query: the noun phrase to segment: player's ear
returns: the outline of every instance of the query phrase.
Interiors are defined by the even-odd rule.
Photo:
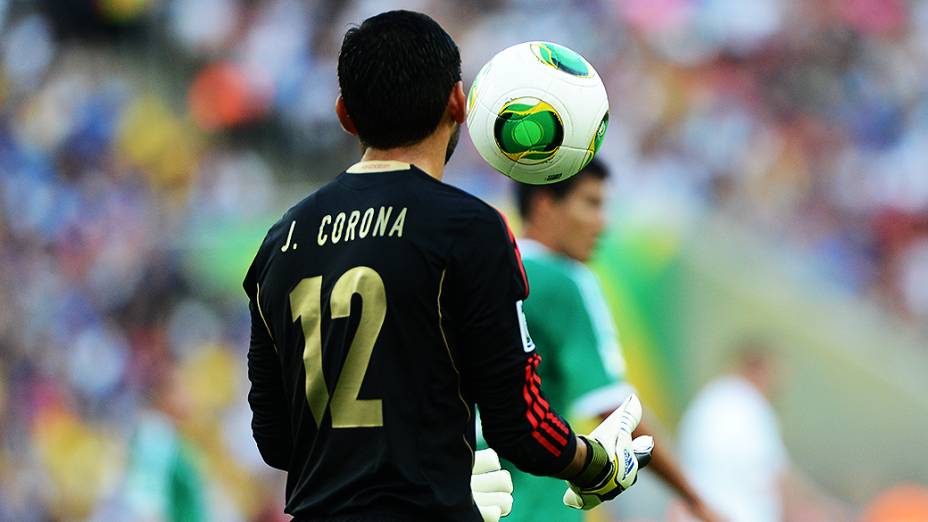
[[[449,95],[448,106],[449,113],[454,121],[459,124],[463,124],[466,118],[466,97],[463,88],[463,82],[459,80],[459,81],[455,83]]]
[[[342,128],[351,135],[357,136],[358,134],[357,130],[349,115],[342,96],[339,95],[336,101],[335,110]]]

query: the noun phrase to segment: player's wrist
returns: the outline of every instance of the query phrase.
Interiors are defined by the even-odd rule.
[[[568,480],[576,487],[584,490],[589,489],[595,489],[601,486],[613,473],[614,464],[611,457],[606,449],[599,441],[594,438],[589,438],[583,435],[578,435],[578,439],[586,446],[586,458],[583,466],[576,476]]]

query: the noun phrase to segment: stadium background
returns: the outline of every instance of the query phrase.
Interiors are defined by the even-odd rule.
[[[244,365],[248,322],[239,280],[265,229],[283,210],[357,158],[357,145],[339,129],[333,110],[337,50],[348,23],[399,5],[427,12],[440,21],[461,45],[466,83],[497,50],[516,42],[542,38],[567,45],[587,56],[605,79],[611,102],[610,125],[601,155],[612,165],[610,229],[595,262],[617,319],[632,379],[670,432],[695,389],[730,363],[732,345],[743,335],[761,334],[774,341],[784,379],[776,406],[794,462],[832,494],[861,510],[881,492],[903,483],[928,483],[928,139],[928,2],[896,0],[590,0],[575,2],[488,0],[470,2],[410,1],[184,0],[0,1],[0,520],[123,520],[124,513],[174,513],[175,520],[279,520],[282,478],[262,464],[250,437]],[[508,210],[513,208],[508,180],[487,168],[464,135],[446,179]],[[665,499],[651,500],[645,518],[660,519]]]

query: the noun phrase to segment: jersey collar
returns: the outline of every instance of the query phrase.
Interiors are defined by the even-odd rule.
[[[517,240],[521,254],[524,256],[536,256],[554,253],[542,244],[534,240],[523,237]]]
[[[353,174],[383,172],[406,170],[411,170],[411,164],[403,162],[390,160],[373,160],[369,161],[363,161],[356,163],[347,169],[346,173]]]

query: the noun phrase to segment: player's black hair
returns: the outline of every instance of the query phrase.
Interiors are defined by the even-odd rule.
[[[424,139],[436,129],[447,105],[448,99],[454,84],[461,79],[461,61],[457,45],[439,24],[425,14],[397,9],[367,19],[358,27],[350,28],[345,35],[338,59],[338,80],[345,107],[355,126],[362,144],[380,149],[412,145]]]
[[[560,200],[567,196],[576,186],[580,180],[589,177],[601,180],[607,179],[609,175],[608,169],[602,161],[595,157],[580,172],[565,180],[550,184],[542,185],[533,185],[521,183],[516,183],[516,196],[519,212],[523,219],[527,219],[531,208],[532,202],[536,195],[544,193],[549,195],[556,200]]]

